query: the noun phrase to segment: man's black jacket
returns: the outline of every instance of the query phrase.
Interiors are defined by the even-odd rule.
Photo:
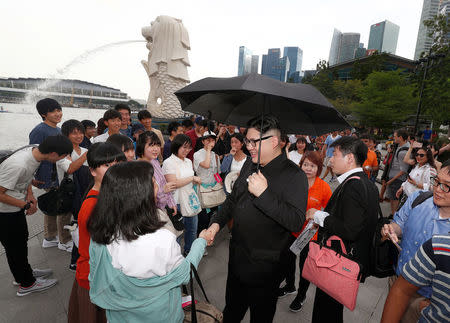
[[[330,213],[330,216],[326,217],[324,221],[324,227],[319,230],[319,240],[325,240],[332,235],[337,235],[343,240],[348,253],[352,254],[354,259],[362,265],[362,269],[363,277],[365,277],[369,268],[372,241],[377,223],[379,196],[378,190],[374,184],[369,180],[364,172],[357,172],[352,174],[340,185],[336,189],[330,199],[324,211]],[[350,178],[357,177],[353,179]]]
[[[230,219],[234,219],[230,244],[229,269],[244,283],[258,285],[264,284],[268,280],[274,281],[279,278],[283,269],[286,258],[283,254],[287,252],[289,247],[291,232],[296,232],[300,230],[305,220],[305,212],[307,203],[308,189],[307,178],[303,171],[282,153],[265,166],[260,168],[262,173],[268,181],[268,188],[257,198],[248,192],[247,177],[256,171],[256,165],[249,159],[244,165],[230,195],[219,210],[217,215],[212,218],[211,223],[218,223],[222,228]]]

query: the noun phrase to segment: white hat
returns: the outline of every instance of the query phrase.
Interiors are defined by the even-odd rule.
[[[206,131],[203,133],[202,140],[207,138],[212,137],[216,138],[217,137],[215,133],[211,131]]]
[[[232,191],[234,184],[239,176],[240,172],[238,171],[234,171],[232,172],[231,172],[226,175],[224,183],[225,183],[225,189],[228,194],[230,194]]]

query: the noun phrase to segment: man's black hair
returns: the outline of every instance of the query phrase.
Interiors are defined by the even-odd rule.
[[[183,146],[184,144],[188,144],[192,146],[192,142],[189,136],[188,136],[184,134],[179,134],[175,136],[171,143],[171,153],[177,156],[179,148]]]
[[[119,162],[126,161],[126,157],[123,152],[123,151],[113,144],[105,142],[106,143],[96,143],[91,146],[88,151],[87,156],[87,161],[90,168],[95,169],[103,165],[114,162],[114,161]]]
[[[110,136],[109,136],[106,142],[111,143],[118,147],[119,149],[123,151],[134,150],[134,148],[133,141],[127,136],[120,134],[114,134]]]
[[[445,168],[447,168],[447,174],[450,175],[450,158],[448,159],[442,163],[441,168],[442,171]]]
[[[271,115],[266,115],[262,116],[259,116],[252,119],[247,122],[247,128],[253,128],[261,132],[261,128],[262,130],[262,134],[264,134],[273,129],[280,131],[281,131],[280,125],[278,120],[275,116]],[[261,120],[262,122],[262,127],[261,124]]]
[[[61,133],[67,137],[68,137],[70,133],[71,133],[75,130],[78,130],[84,134],[85,130],[84,126],[83,125],[80,121],[73,119],[71,119],[64,122],[61,127]]]
[[[167,127],[168,133],[170,136],[172,131],[177,131],[178,127],[182,126],[180,125],[181,124],[175,121],[168,123],[168,129]]]
[[[112,119],[119,118],[121,121],[122,119],[122,118],[121,114],[117,111],[113,109],[109,109],[104,113],[103,118],[104,121],[108,121]]]
[[[369,134],[364,134],[360,136],[360,139],[365,139],[371,141],[375,143],[376,141],[374,137],[375,136],[373,136]]]
[[[208,120],[204,119],[200,120],[199,119],[196,123],[198,126],[206,128],[208,127]]]
[[[150,118],[151,120],[152,116],[151,113],[147,110],[143,110],[139,111],[137,116],[139,121],[140,121],[144,119],[148,119]]]
[[[98,201],[87,223],[87,228],[93,241],[106,245],[117,239],[124,239],[127,241],[133,241],[146,234],[155,232],[166,224],[158,217],[153,181],[154,169],[150,163],[143,161],[134,161],[136,162],[122,163],[114,165],[108,169],[103,178],[102,183],[102,188],[98,197]]]
[[[114,109],[117,111],[123,110],[127,110],[131,116],[131,110],[127,104],[123,103],[119,103],[115,105]]]
[[[402,129],[398,129],[400,130],[397,130],[393,133],[397,133],[398,138],[399,137],[402,137],[405,142],[407,140],[409,135],[406,130]]]
[[[81,122],[85,129],[85,130],[90,127],[91,127],[95,128],[96,126],[96,125],[93,121],[89,120],[85,119],[87,120],[82,120]]]
[[[338,139],[329,146],[331,147],[338,148],[343,155],[344,156],[348,154],[353,154],[355,159],[356,165],[359,166],[363,165],[363,164],[367,158],[368,148],[360,139],[347,136],[345,136]]]
[[[44,120],[45,120],[45,116],[48,112],[52,112],[56,110],[62,110],[61,106],[56,100],[49,98],[46,98],[39,100],[36,105],[36,108],[39,114],[42,118]]]
[[[191,127],[195,126],[194,125],[192,121],[193,120],[187,119],[186,119],[182,121],[181,125],[186,128]]]
[[[70,155],[73,150],[73,145],[69,139],[65,136],[61,135],[57,135],[55,136],[49,136],[43,140],[43,142],[38,146],[38,150],[43,154],[47,154],[55,152],[60,156],[65,155]]]
[[[152,131],[145,131],[144,133],[140,134],[136,142],[136,155],[141,158],[144,154],[145,149],[145,145],[148,143],[150,146],[155,145],[161,146],[161,142],[158,136]]]

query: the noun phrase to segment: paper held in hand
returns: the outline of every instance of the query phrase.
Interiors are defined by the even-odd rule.
[[[306,245],[312,238],[317,231],[318,229],[317,227],[313,227],[314,221],[310,220],[304,229],[297,238],[291,246],[290,249],[292,252],[298,256],[303,249]]]

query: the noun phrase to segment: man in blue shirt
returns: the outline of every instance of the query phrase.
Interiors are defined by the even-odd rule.
[[[422,138],[424,141],[430,141],[432,134],[432,129],[431,131],[430,126],[426,126],[426,129],[423,131]]]
[[[29,134],[29,144],[41,144],[47,137],[61,134],[61,129],[57,125],[62,120],[62,110],[61,105],[55,100],[48,97],[37,102],[36,107],[39,114],[42,118],[43,122],[37,125]],[[63,217],[59,217],[44,215],[44,233],[43,248],[58,247],[63,250],[61,242],[71,241],[71,236],[68,230],[63,229],[64,224]],[[59,182],[55,164],[48,161],[42,161],[36,173],[33,183],[37,187],[48,190],[53,187],[59,187]]]
[[[431,180],[434,187],[433,198],[429,198],[420,204],[414,207],[412,205],[421,192],[417,192],[410,196],[404,205],[395,215],[392,223],[384,226],[381,233],[384,239],[389,239],[394,242],[398,242],[401,236],[401,253],[400,251],[396,272],[397,276],[403,275],[403,267],[414,255],[422,244],[434,235],[446,235],[450,230],[450,159],[442,164],[440,172]],[[416,321],[419,317],[420,311],[418,307],[421,301],[431,298],[431,287],[423,287],[413,296],[413,300],[410,304],[404,318],[415,313]]]
[[[322,148],[322,154],[325,158],[324,159],[324,164],[327,168],[325,173],[322,179],[326,179],[325,178],[330,171],[332,177],[331,179],[331,183],[337,179],[330,165],[329,166],[329,161],[333,155],[334,149],[335,148],[330,146],[338,139],[341,138],[338,131],[333,131],[326,139],[324,145]]]

